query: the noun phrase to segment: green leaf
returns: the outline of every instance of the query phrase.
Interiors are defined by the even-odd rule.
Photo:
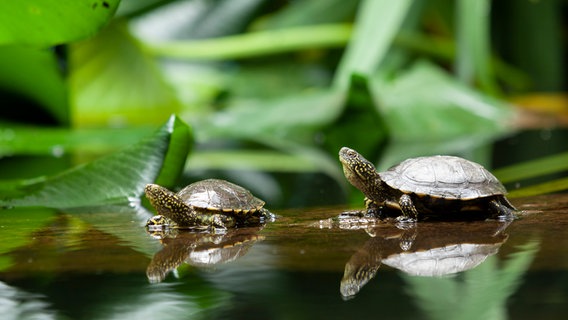
[[[161,123],[166,120],[168,115],[176,112],[179,108],[179,104],[171,88],[165,81],[153,58],[143,52],[138,42],[132,37],[124,24],[118,22],[111,25],[95,37],[79,43],[73,44],[70,48],[70,93],[73,118],[72,123],[77,127],[106,126],[110,125],[119,126],[127,124],[154,124]]]
[[[12,184],[1,186],[3,196],[0,200],[0,206],[42,206],[54,208],[67,208],[138,202],[138,197],[142,194],[145,184],[157,181],[166,185],[172,185],[176,177],[183,169],[184,163],[191,144],[191,133],[188,127],[176,117],[172,116],[169,121],[152,136],[123,150],[69,170],[49,178],[41,178],[22,182],[16,187]]]
[[[66,85],[62,73],[59,69],[57,61],[53,51],[43,50],[26,47],[13,47],[5,46],[0,49],[0,88],[26,97],[42,106],[57,120],[62,124],[68,124],[68,113],[67,92]]]
[[[527,197],[546,194],[568,190],[568,178],[562,178],[550,181],[549,181],[526,187],[513,190],[508,193],[508,196],[512,198],[521,197]]]
[[[335,84],[344,88],[348,86],[352,74],[355,73],[368,76],[376,70],[386,54],[399,28],[402,24],[412,1],[406,0],[393,1],[385,0],[364,0],[360,6],[358,12],[355,30],[345,54],[342,59],[335,77]]]
[[[151,134],[153,130],[148,127],[137,127],[114,129],[71,129],[56,127],[47,127],[31,126],[0,122],[0,156],[25,155],[50,155],[56,157],[60,157],[69,153],[94,154],[105,154],[127,145],[134,144],[142,138]]]
[[[7,44],[17,44],[36,45],[46,47],[64,43],[90,36],[96,33],[113,15],[121,0],[20,0],[16,1],[0,1],[0,45]]]
[[[163,186],[169,187],[173,186],[178,177],[182,174],[188,154],[190,153],[193,143],[193,134],[191,128],[185,123],[178,118],[172,116],[167,124],[170,135],[169,138],[169,143],[167,146],[167,151],[162,154],[163,158],[163,164],[157,177],[154,182]]]
[[[309,49],[331,47],[339,47],[344,45],[351,35],[351,24],[330,24],[313,26],[295,27],[278,30],[270,30],[203,40],[179,41],[172,41],[146,44],[146,50],[152,54],[164,57],[195,60],[200,59],[208,60],[248,58],[258,56]]]
[[[359,1],[329,0],[320,0],[318,1],[297,1],[291,2],[284,8],[276,12],[263,21],[259,23],[261,28],[268,29],[274,29],[285,28],[293,26],[333,23],[346,22],[355,12]]]
[[[479,93],[455,80],[438,67],[429,63],[423,62],[414,65],[410,70],[391,81],[383,80],[375,81],[371,88],[376,100],[380,105],[380,109],[393,139],[399,141],[442,141],[468,135],[477,134],[486,136],[503,134],[508,129],[507,125],[513,114],[512,109],[505,103]]]
[[[493,172],[500,181],[504,183],[514,182],[525,179],[555,173],[559,173],[568,170],[568,152],[565,152],[553,155],[534,160],[528,161],[498,169]]]
[[[493,73],[490,44],[490,17],[489,13],[490,9],[490,1],[486,0],[461,0],[457,2],[456,10],[457,18],[457,49],[456,70],[458,78],[464,83],[470,85],[479,79],[479,85],[485,92],[495,94],[497,91],[497,87]]]
[[[260,136],[288,137],[300,134],[302,129],[317,128],[333,122],[339,114],[345,96],[338,91],[326,90],[314,91],[272,99],[245,99],[233,100],[230,109],[213,114],[207,119],[198,119],[194,124],[203,138],[220,137],[236,137],[253,139]]]
[[[325,143],[328,150],[332,150],[334,156],[336,156],[341,147],[346,146],[356,149],[362,154],[372,158],[386,142],[388,136],[387,127],[378,112],[369,89],[369,81],[367,77],[355,73],[351,78],[350,85],[348,91],[348,97],[341,115],[331,126],[327,126],[323,131],[325,138]]]

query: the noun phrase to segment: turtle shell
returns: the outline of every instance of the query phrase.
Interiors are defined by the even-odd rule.
[[[214,179],[207,179],[189,185],[178,192],[177,196],[188,205],[194,207],[214,211],[220,211],[228,213],[233,213],[237,215],[246,215],[251,214],[262,209],[265,202],[253,196],[249,191],[242,187],[224,180]]]
[[[462,158],[451,156],[431,156],[408,159],[384,172],[379,173],[380,177],[387,185],[404,193],[414,193],[420,195],[426,195],[437,198],[467,200],[505,194],[507,189],[490,172],[480,165]]]

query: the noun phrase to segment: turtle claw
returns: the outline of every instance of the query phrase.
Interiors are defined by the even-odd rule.
[[[415,218],[409,217],[404,215],[400,215],[395,219],[397,223],[397,228],[399,225],[403,225],[405,224],[409,226],[414,225],[417,221],[417,219]],[[405,227],[404,227],[400,229],[405,229]]]

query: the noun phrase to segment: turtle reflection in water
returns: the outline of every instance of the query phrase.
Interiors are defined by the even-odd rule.
[[[405,230],[400,229],[391,224],[383,224],[366,230],[372,237],[352,256],[345,266],[344,275],[341,281],[340,288],[341,295],[345,298],[350,298],[355,296],[367,282],[374,278],[382,263],[414,276],[437,277],[453,274],[475,268],[482,263],[488,257],[497,253],[502,244],[507,240],[508,236],[504,231],[511,221],[503,221],[441,222],[439,221],[408,225],[403,223]]]
[[[258,234],[262,227],[233,228],[222,234],[214,234],[202,232],[193,232],[185,230],[179,230],[162,234],[161,242],[163,246],[162,250],[155,254],[147,268],[147,277],[151,283],[157,283],[163,281],[169,272],[175,269],[183,263],[202,268],[211,268],[216,265],[233,261],[245,255],[253,244],[264,239],[261,235]],[[156,237],[156,233],[151,233],[153,237]]]
[[[488,171],[480,165],[462,158],[451,156],[436,156],[408,159],[384,172],[378,172],[372,164],[357,152],[344,146],[339,153],[339,158],[348,181],[354,186],[363,192],[365,196],[367,213],[379,217],[388,209],[403,213],[398,218],[403,221],[415,221],[422,218],[429,217],[458,220],[462,220],[474,218],[498,218],[502,220],[512,220],[516,210],[505,196],[506,190],[502,184]]]
[[[176,193],[172,192],[165,188],[155,184],[148,184],[144,190],[147,198],[159,214],[150,218],[147,223],[147,227],[151,230],[166,228],[209,229],[224,229],[242,226],[253,226],[262,225],[267,221],[273,219],[273,215],[263,207],[265,202],[255,197],[247,190],[242,187],[224,180],[208,179],[191,184]]]

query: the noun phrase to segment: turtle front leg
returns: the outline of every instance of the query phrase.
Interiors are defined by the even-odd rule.
[[[418,212],[409,194],[404,194],[400,197],[399,201],[399,205],[403,214],[396,219],[402,222],[416,222],[418,219]]]
[[[492,213],[494,217],[501,221],[511,221],[515,219],[515,209],[506,198],[501,199],[494,199],[489,202],[489,209]]]
[[[365,204],[366,210],[368,215],[378,218],[380,218],[381,214],[381,206],[379,205],[374,201],[366,197],[365,198]]]
[[[208,216],[203,216],[201,219],[203,224],[215,229],[226,229],[234,227],[236,225],[236,221],[234,217],[225,215],[223,214],[212,214]]]

